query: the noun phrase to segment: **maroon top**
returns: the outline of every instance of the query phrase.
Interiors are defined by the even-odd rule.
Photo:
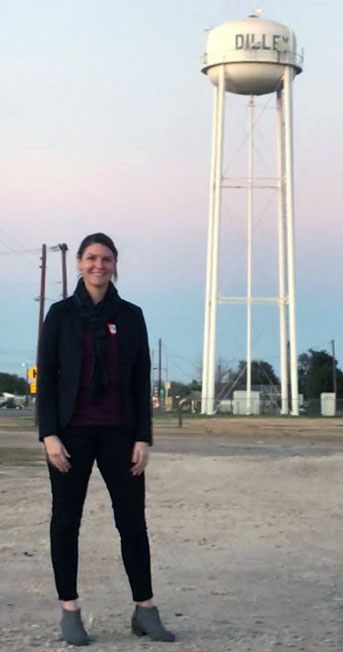
[[[94,363],[92,334],[90,329],[86,327],[84,333],[82,361],[78,393],[75,409],[70,424],[73,425],[125,425],[126,422],[123,407],[120,385],[120,381],[117,334],[108,334],[107,339],[108,383],[107,389],[105,390],[100,402],[96,404],[91,404],[89,400],[90,392],[90,384],[92,376]]]

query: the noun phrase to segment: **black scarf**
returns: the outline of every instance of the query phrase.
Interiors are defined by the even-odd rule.
[[[85,286],[82,278],[80,278],[76,287],[74,294],[74,301],[80,312],[84,323],[90,328],[92,334],[94,359],[93,372],[90,385],[90,401],[93,405],[99,403],[108,385],[107,351],[108,323],[116,323],[116,318],[118,306],[120,299],[117,291],[111,281],[103,298],[99,303],[94,304]]]

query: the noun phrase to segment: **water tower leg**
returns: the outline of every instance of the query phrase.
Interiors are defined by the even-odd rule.
[[[212,265],[213,235],[214,198],[215,178],[216,169],[215,165],[216,159],[216,148],[218,125],[218,86],[214,90],[213,113],[212,144],[210,176],[209,201],[208,235],[207,248],[206,288],[205,293],[205,311],[204,332],[203,355],[202,380],[202,395],[201,412],[206,415],[208,411],[208,379],[209,357],[209,338],[210,326],[211,304]]]
[[[253,189],[254,167],[254,97],[251,95],[249,99],[249,166],[248,189],[248,222],[247,245],[247,370],[246,393],[246,414],[251,415],[251,378],[252,356],[252,232],[253,210]]]
[[[290,359],[291,394],[292,396],[292,416],[299,416],[298,379],[297,366],[296,333],[295,281],[294,246],[294,194],[293,171],[293,141],[292,106],[292,92],[293,70],[290,66],[286,66],[283,80],[284,86],[284,106],[285,128],[285,160],[286,194],[287,234],[287,259],[289,311]]]
[[[225,69],[223,65],[220,68],[218,84],[217,125],[217,133],[215,149],[215,173],[213,199],[213,238],[211,259],[211,268],[210,307],[209,330],[208,353],[208,374],[207,395],[208,399],[207,404],[207,414],[212,415],[215,410],[215,365],[216,343],[216,320],[218,296],[218,274],[219,240],[221,201],[222,172],[223,158],[224,118],[225,94]]]
[[[285,247],[286,243],[285,236],[285,174],[283,138],[284,129],[283,102],[282,92],[280,88],[277,92],[276,104],[277,122],[277,160],[279,184],[278,193],[278,243],[279,265],[279,312],[280,334],[280,365],[281,387],[281,414],[284,415],[288,414],[288,381],[287,358],[287,313],[286,298],[287,294],[286,287],[286,254]]]

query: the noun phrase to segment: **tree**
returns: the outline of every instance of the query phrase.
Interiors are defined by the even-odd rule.
[[[343,375],[342,371],[338,369],[336,360],[325,350],[318,350],[310,349],[298,357],[298,367],[299,391],[303,394],[305,398],[319,398],[322,392],[333,392],[333,364],[336,368],[337,392],[340,396],[343,392]]]
[[[238,365],[237,369],[230,367],[223,357],[220,357],[216,362],[215,377],[216,385],[225,385],[229,387],[234,386],[234,389],[245,390],[247,381],[246,364],[246,360],[241,360]],[[271,364],[263,360],[252,360],[251,371],[252,385],[279,385],[280,382]],[[199,389],[197,387],[192,386],[192,389]],[[198,383],[200,389],[202,383]],[[193,379],[193,386],[196,382]]]
[[[27,388],[27,383],[25,379],[13,374],[5,373],[0,371],[0,394],[5,392],[14,394],[25,395]]]
[[[190,383],[190,387],[191,391],[201,391],[202,387],[202,383],[199,381],[195,379],[193,379],[191,385]]]
[[[179,382],[175,381],[171,381],[171,386],[169,394],[171,396],[174,398],[179,397],[179,398],[183,398],[189,395],[192,389],[190,384],[186,384]]]
[[[280,381],[276,375],[271,364],[263,360],[253,360],[251,366],[251,385],[279,385]],[[238,365],[236,377],[241,373],[239,384],[237,387],[246,389],[247,376],[246,361],[241,360]]]

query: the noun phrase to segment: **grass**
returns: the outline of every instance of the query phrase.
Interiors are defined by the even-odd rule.
[[[34,466],[43,462],[44,460],[44,456],[42,450],[37,447],[37,449],[11,448],[9,447],[0,448],[0,466]]]
[[[18,417],[14,418],[1,416],[0,421],[0,430],[17,430],[15,431],[22,430],[31,430],[31,431],[36,429],[35,421],[33,417]]]

